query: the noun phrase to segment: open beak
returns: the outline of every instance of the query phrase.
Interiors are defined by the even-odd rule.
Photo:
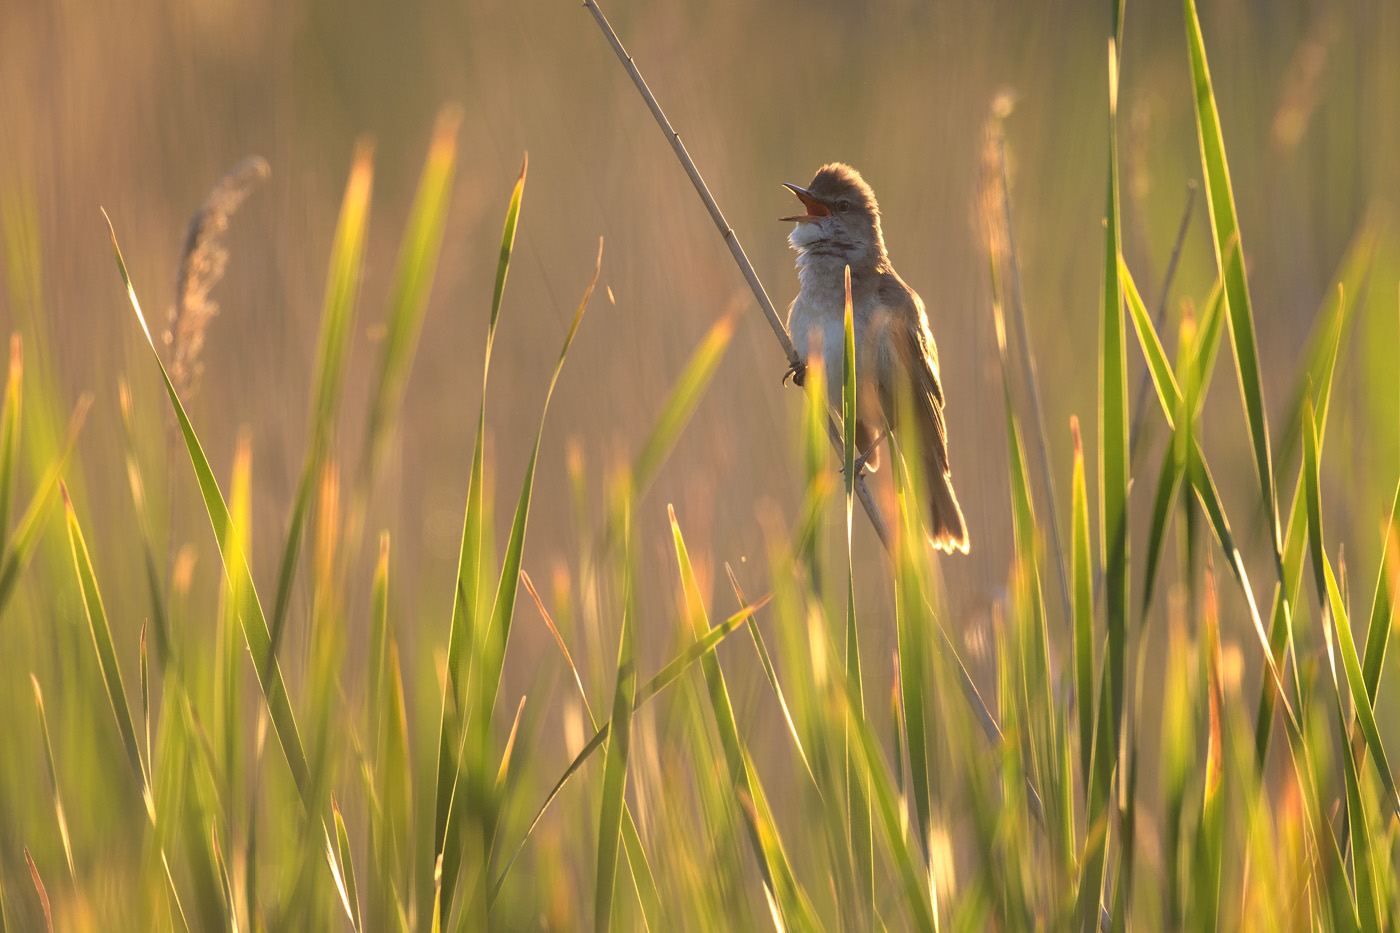
[[[780,222],[813,223],[831,214],[830,210],[805,189],[794,185],[784,183],[784,187],[788,188],[799,198],[806,209],[806,214],[779,218]]]

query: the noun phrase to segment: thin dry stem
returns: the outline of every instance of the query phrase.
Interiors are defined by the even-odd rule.
[[[591,13],[643,98],[726,242],[734,259],[760,305],[791,366],[796,367],[802,362],[787,331],[740,244],[737,235],[728,224],[695,165],[631,57],[627,53],[595,0],[585,0],[584,4]],[[892,547],[888,528],[862,476],[858,476],[854,484],[857,494],[874,530],[887,551]],[[834,447],[839,451],[842,447],[841,433],[829,415],[828,432]]]

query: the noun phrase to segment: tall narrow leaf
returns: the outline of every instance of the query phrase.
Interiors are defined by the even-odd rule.
[[[373,176],[373,144],[364,138],[356,146],[333,241],[322,308],[316,365],[312,385],[312,403],[308,446],[289,521],[280,567],[271,623],[272,654],[275,658],[283,636],[307,514],[324,459],[329,450],[357,308]]]
[[[1224,287],[1225,307],[1265,513],[1270,522],[1271,539],[1279,572],[1282,576],[1282,551],[1264,395],[1242,249],[1231,247],[1240,244],[1233,193],[1216,105],[1195,0],[1184,0],[1187,34],[1195,98],[1195,112],[1217,265]]]

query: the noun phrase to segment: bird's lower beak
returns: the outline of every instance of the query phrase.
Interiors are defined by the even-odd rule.
[[[800,199],[807,211],[805,215],[798,215],[779,218],[780,222],[812,223],[830,215],[830,210],[805,189],[794,185],[784,183],[784,187],[788,188]]]

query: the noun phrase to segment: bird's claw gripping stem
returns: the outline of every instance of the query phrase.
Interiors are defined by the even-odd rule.
[[[784,373],[782,379],[782,384],[786,385],[789,379],[799,388],[804,386],[806,370],[807,368],[805,362],[799,360],[793,362]]]

